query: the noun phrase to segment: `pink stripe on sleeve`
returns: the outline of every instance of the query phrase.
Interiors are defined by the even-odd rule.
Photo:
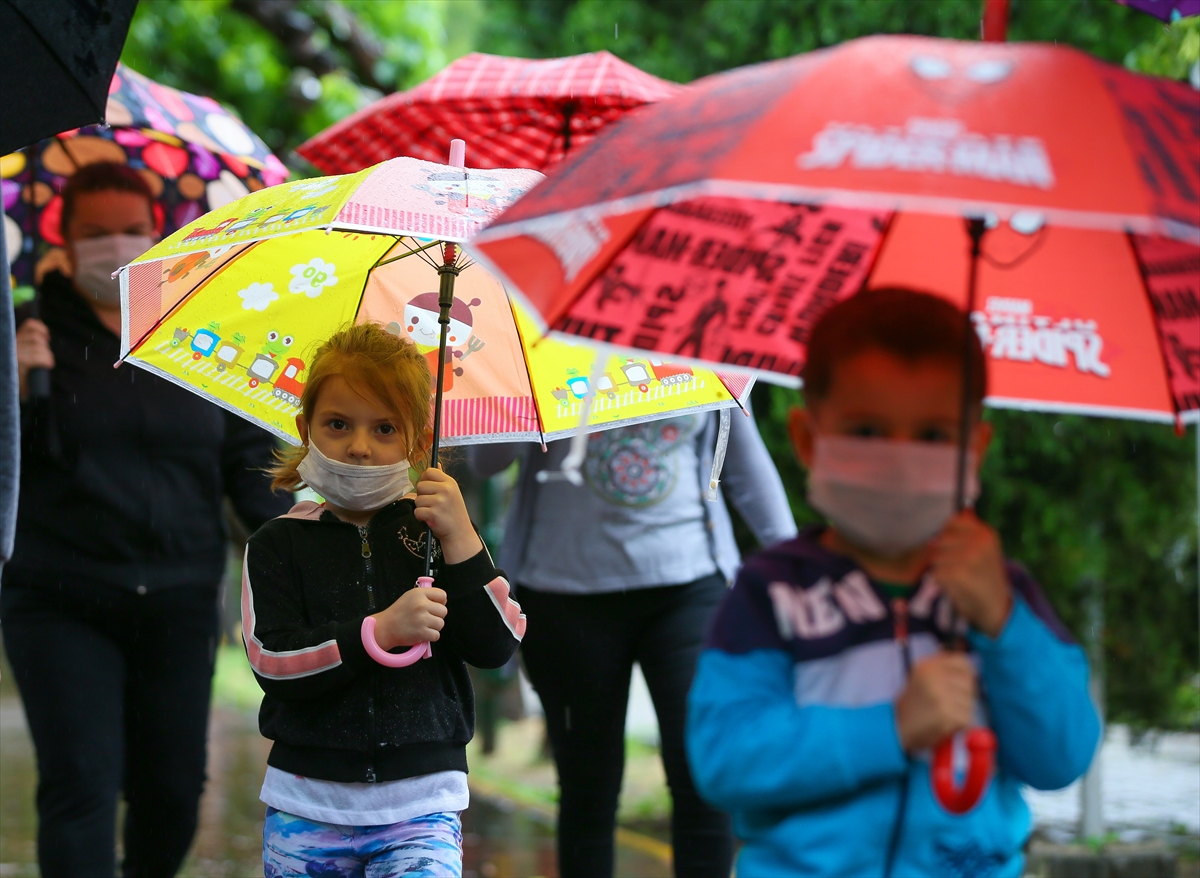
[[[337,667],[342,663],[338,646],[335,638],[308,648],[285,651],[272,651],[264,648],[262,643],[255,635],[255,618],[252,587],[249,576],[248,545],[243,562],[242,613],[242,632],[249,660],[254,670],[261,676],[269,679],[284,680],[303,678]]]
[[[501,614],[506,626],[516,640],[521,641],[526,630],[526,618],[517,602],[511,599],[509,583],[501,577],[497,577],[485,587],[487,592],[497,610]]]

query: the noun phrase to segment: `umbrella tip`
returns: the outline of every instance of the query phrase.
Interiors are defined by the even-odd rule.
[[[453,167],[457,167],[461,168],[465,167],[465,151],[466,145],[464,140],[460,139],[452,139],[450,149],[449,165]]]

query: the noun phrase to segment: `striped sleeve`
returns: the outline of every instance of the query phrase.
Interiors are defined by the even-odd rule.
[[[369,666],[370,661],[361,642],[361,618],[311,627],[307,624],[301,600],[299,583],[295,582],[286,564],[267,542],[256,535],[247,544],[243,567],[242,610],[242,634],[247,656],[257,679],[266,694],[281,700],[300,700],[321,696],[343,684]]]
[[[458,564],[444,566],[440,571],[435,584],[447,592],[447,616],[443,636],[465,662],[480,668],[501,668],[515,653],[525,633],[527,620],[519,605],[511,596],[511,586],[504,574],[494,566],[488,551],[484,548],[473,557]]]

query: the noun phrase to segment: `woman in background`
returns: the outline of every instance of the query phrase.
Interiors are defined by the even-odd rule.
[[[495,475],[517,459],[521,469],[498,560],[517,584],[517,597],[530,623],[521,650],[528,675],[542,702],[559,777],[558,858],[563,878],[595,878],[613,875],[615,818],[624,764],[626,708],[633,663],[641,665],[659,721],[662,757],[672,798],[672,837],[677,876],[729,876],[733,847],[728,818],[701,801],[694,788],[683,749],[686,698],[708,623],[741,561],[722,497],[706,502],[717,432],[718,414],[679,417],[590,434],[581,488],[563,480],[538,481],[539,472],[561,469],[570,441],[551,442],[546,453],[533,444],[478,446],[469,450],[472,466],[480,476]],[[762,544],[793,538],[797,530],[778,474],[751,418],[734,412],[721,486]]]
[[[156,238],[151,191],[138,173],[121,164],[89,164],[71,177],[63,193],[62,226],[72,277],[51,271],[40,286],[40,320],[18,313],[17,349],[22,421],[21,484],[14,555],[3,571],[0,610],[5,649],[18,684],[38,757],[38,857],[44,878],[103,878],[116,872],[114,844],[118,793],[126,799],[123,874],[129,878],[172,875],[178,870],[194,836],[205,771],[207,719],[218,625],[217,592],[225,564],[227,539],[222,505],[226,495],[249,530],[288,510],[291,497],[271,493],[265,474],[275,443],[267,433],[176,386],[132,365],[114,369],[120,346],[120,289],[110,274],[152,246]],[[50,369],[48,399],[30,393],[31,369]]]

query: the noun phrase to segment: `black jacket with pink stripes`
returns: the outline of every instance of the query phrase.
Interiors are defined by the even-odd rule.
[[[466,663],[487,669],[504,665],[516,651],[526,625],[518,605],[509,598],[509,585],[485,549],[472,558],[454,565],[435,564],[435,586],[446,590],[448,611],[440,639],[432,644],[432,657],[403,668],[390,668],[374,662],[362,644],[362,619],[386,608],[415,584],[423,569],[425,526],[414,517],[414,501],[404,498],[377,512],[367,527],[357,528],[311,502],[298,504],[288,515],[268,522],[249,539],[243,569],[242,626],[247,655],[265,695],[260,712],[260,732],[274,742],[267,763],[289,773],[338,782],[382,782],[447,770],[467,770],[465,747],[474,732],[474,704]]]

